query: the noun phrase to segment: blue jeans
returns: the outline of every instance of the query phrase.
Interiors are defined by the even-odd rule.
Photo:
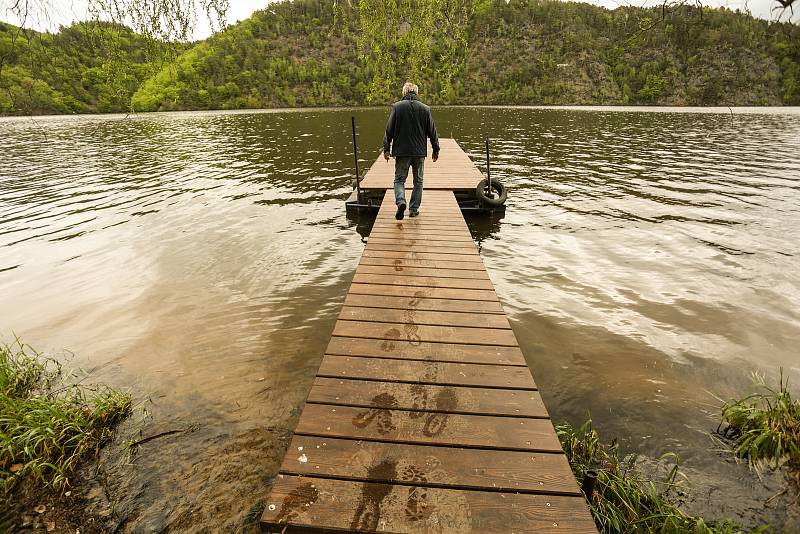
[[[409,166],[412,166],[413,176],[413,188],[409,206],[410,212],[418,211],[422,199],[424,166],[425,156],[420,157],[396,157],[395,170],[394,190],[396,203],[398,206],[406,203],[405,190],[405,185],[408,174]]]

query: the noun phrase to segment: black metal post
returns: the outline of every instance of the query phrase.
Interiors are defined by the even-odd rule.
[[[586,470],[583,479],[581,488],[584,494],[587,501],[591,501],[593,493],[597,478],[597,471],[593,470]]]
[[[491,189],[491,185],[490,162],[490,148],[489,139],[487,136],[485,140],[486,148],[486,156],[487,178],[487,186],[486,193],[488,198],[492,194]]]
[[[358,148],[356,134],[356,126],[355,117],[351,116],[352,131],[354,151],[355,171],[355,188],[357,191],[357,198],[359,202],[361,201],[360,188],[360,178],[359,167]]]

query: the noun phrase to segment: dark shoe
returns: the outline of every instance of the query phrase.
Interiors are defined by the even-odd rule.
[[[402,203],[398,205],[397,209],[396,216],[395,216],[397,220],[401,220],[404,218],[404,214],[406,207],[406,203]]]
[[[411,210],[409,213],[409,216],[413,218],[419,215],[419,212],[415,210]]]

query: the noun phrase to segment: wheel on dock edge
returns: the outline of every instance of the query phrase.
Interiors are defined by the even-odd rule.
[[[504,205],[507,198],[507,189],[503,184],[496,180],[492,180],[491,185],[491,190],[488,195],[486,191],[487,185],[487,180],[483,179],[476,187],[476,195],[483,207],[494,208]]]

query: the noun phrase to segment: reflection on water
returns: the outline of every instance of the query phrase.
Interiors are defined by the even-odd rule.
[[[348,110],[258,113],[198,113],[1,120],[0,133],[0,333],[16,333],[41,350],[74,350],[74,365],[90,369],[92,379],[131,388],[148,415],[126,425],[122,437],[146,437],[170,430],[186,430],[145,443],[132,465],[110,451],[104,459],[117,521],[124,531],[239,529],[257,516],[319,362],[372,221],[347,221],[343,201],[352,185]],[[800,118],[796,109],[770,113],[454,108],[435,110],[440,135],[457,138],[482,166],[484,136],[493,137],[493,174],[511,187],[505,219],[469,218],[468,222],[554,418],[581,422],[589,412],[605,435],[620,437],[626,449],[653,455],[678,450],[688,466],[710,473],[732,469],[723,460],[709,461],[709,431],[716,427],[717,402],[707,392],[723,396],[744,392],[753,369],[775,373],[781,365],[798,381],[799,303],[800,158],[795,154]],[[380,146],[386,110],[358,110],[360,140],[365,166],[372,162]]]

